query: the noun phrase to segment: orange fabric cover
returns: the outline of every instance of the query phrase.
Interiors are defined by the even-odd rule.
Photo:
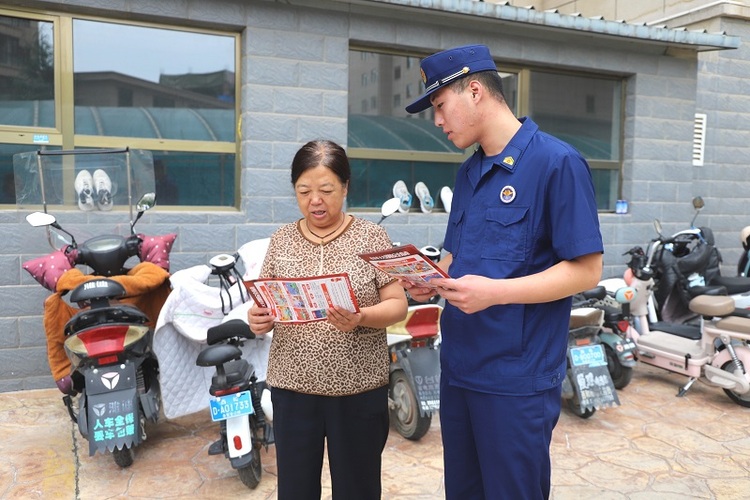
[[[71,366],[64,349],[64,326],[80,309],[71,306],[62,298],[63,294],[72,290],[84,282],[102,278],[102,276],[86,275],[75,267],[65,272],[59,279],[56,292],[45,300],[43,324],[47,338],[47,352],[51,373],[56,381],[70,374]],[[158,265],[148,262],[141,262],[125,274],[107,278],[121,283],[126,290],[126,296],[119,301],[135,306],[145,313],[150,320],[148,326],[154,327],[161,308],[170,292],[169,273]]]

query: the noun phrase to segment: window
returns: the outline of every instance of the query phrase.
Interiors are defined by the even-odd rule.
[[[18,132],[24,132],[24,137],[36,137],[40,141],[48,143],[50,135],[55,131],[57,113],[54,100],[55,85],[54,32],[54,24],[51,20],[30,19],[0,14],[0,132],[15,132],[10,140],[18,140]],[[14,206],[16,202],[14,170],[12,158],[13,154],[40,148],[29,144],[6,143],[0,139],[0,205]]]
[[[422,94],[424,87],[419,70],[418,57],[380,52],[363,49],[350,51],[349,110],[358,109],[354,104],[374,93],[393,105],[388,109],[373,108],[348,115],[348,152],[351,160],[353,189],[349,191],[348,206],[352,208],[378,208],[392,193],[392,185],[399,180],[404,180],[413,195],[413,186],[419,181],[425,182],[434,198],[443,185],[452,187],[458,167],[471,151],[459,151],[433,123],[434,111],[431,107],[415,115],[407,114],[404,107]],[[517,116],[528,115],[546,132],[556,136],[577,148],[587,160],[591,168],[599,210],[613,211],[620,192],[622,96],[623,84],[621,79],[593,75],[558,73],[528,69],[505,68],[498,63],[507,102]],[[357,82],[366,65],[378,69],[378,75],[394,75],[391,81],[381,80],[366,91]],[[400,68],[409,66],[413,62],[411,71],[401,72]],[[416,199],[412,207],[416,208],[420,205]],[[369,53],[368,57],[362,57],[362,51]]]
[[[614,211],[619,192],[619,184],[621,165],[621,106],[622,84],[621,80],[596,76],[564,74],[538,71],[530,71],[529,114],[541,129],[569,143],[578,149],[591,166],[598,206],[600,210]]]
[[[11,14],[0,11],[0,60],[13,66],[0,72],[0,131],[21,132],[29,139],[26,145],[7,145],[33,151],[42,147],[83,148],[129,148],[150,150],[164,178],[157,182],[157,199],[160,204],[214,206],[237,206],[239,193],[236,134],[236,91],[239,36],[235,34],[138,25],[58,15]],[[61,88],[72,88],[73,102],[64,102],[56,92],[57,81]],[[62,46],[72,46],[72,57],[62,57],[53,40],[62,40]],[[160,196],[160,186],[168,186],[172,194]],[[10,136],[0,134],[0,150],[4,149],[3,139]],[[0,161],[0,174],[6,174],[5,165]]]
[[[349,191],[347,206],[351,208],[378,208],[388,198],[392,197],[392,186],[399,180],[404,180],[413,195],[415,183],[421,181],[426,184],[435,199],[443,186],[453,186],[457,169],[465,157],[464,151],[457,149],[433,123],[431,112],[414,116],[407,113],[403,107],[413,99],[403,100],[403,95],[412,92],[414,99],[423,90],[418,64],[412,64],[412,70],[402,73],[400,68],[408,65],[408,56],[369,52],[367,57],[362,57],[362,51],[351,50],[350,58],[349,110],[361,109],[361,113],[350,113],[348,124],[348,152],[352,167],[352,187]],[[359,77],[362,72],[375,69],[381,77],[367,89],[362,86]],[[374,106],[367,110],[364,105],[373,94],[378,95],[382,108]],[[418,210],[419,202],[415,196],[413,207]],[[381,75],[394,75],[389,82]]]
[[[174,141],[166,147],[160,145],[154,155],[162,181],[157,183],[157,201],[181,205],[235,205],[235,82],[236,38],[232,35],[194,32],[76,19],[73,23],[74,91],[76,96],[75,129],[78,138],[87,142],[107,144],[106,137],[127,138],[125,142],[134,142],[138,138],[161,141]],[[168,186],[169,194],[159,192],[161,186]],[[110,97],[116,88],[120,96]]]
[[[0,64],[3,68],[0,72],[0,125],[50,128],[55,126],[54,91],[54,26],[52,22],[18,18],[0,15]]]

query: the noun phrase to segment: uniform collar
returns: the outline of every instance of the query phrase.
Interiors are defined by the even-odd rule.
[[[512,138],[500,154],[496,156],[496,160],[494,164],[506,169],[510,172],[514,172],[521,159],[533,136],[538,130],[538,125],[528,117],[524,117],[519,119],[521,127]],[[490,170],[491,165],[481,168],[481,176]],[[484,153],[480,146],[478,149],[481,158],[484,158]]]

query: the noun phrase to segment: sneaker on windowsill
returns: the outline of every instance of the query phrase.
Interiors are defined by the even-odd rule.
[[[88,170],[81,170],[77,175],[74,182],[74,187],[77,194],[78,200],[77,200],[79,208],[84,211],[92,211],[95,207],[94,201],[93,178],[91,174]]]
[[[407,186],[403,180],[398,180],[393,187],[393,195],[400,199],[399,212],[405,213],[409,211],[412,201],[412,196],[409,192]]]
[[[110,178],[106,172],[101,169],[96,169],[93,175],[93,182],[96,193],[95,200],[99,210],[110,211],[113,205],[111,192],[112,190],[112,183]]]
[[[453,193],[450,187],[444,185],[441,189],[439,194],[444,208],[447,213],[450,213],[452,204]]]
[[[423,213],[431,213],[434,206],[434,201],[430,194],[428,187],[424,183],[420,181],[415,186],[415,193],[418,198],[420,202],[420,208]]]

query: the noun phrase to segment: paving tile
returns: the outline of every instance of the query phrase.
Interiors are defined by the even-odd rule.
[[[551,444],[553,471],[551,500],[594,499],[599,500],[746,499],[750,490],[750,409],[735,404],[719,389],[697,382],[684,398],[675,396],[685,378],[643,365],[636,367],[632,383],[618,394],[621,406],[599,410],[589,419],[578,418],[564,407]],[[0,499],[44,498],[81,500],[118,499],[274,499],[276,495],[275,449],[262,450],[263,474],[258,488],[248,491],[224,457],[207,455],[208,446],[218,437],[218,425],[201,413],[147,426],[148,440],[137,448],[134,465],[120,470],[109,455],[88,456],[88,445],[71,422],[56,389],[0,393]],[[444,499],[442,453],[439,416],[435,416],[430,431],[419,442],[408,441],[392,430],[383,455],[383,500]],[[322,480],[323,500],[332,498],[326,463]]]

